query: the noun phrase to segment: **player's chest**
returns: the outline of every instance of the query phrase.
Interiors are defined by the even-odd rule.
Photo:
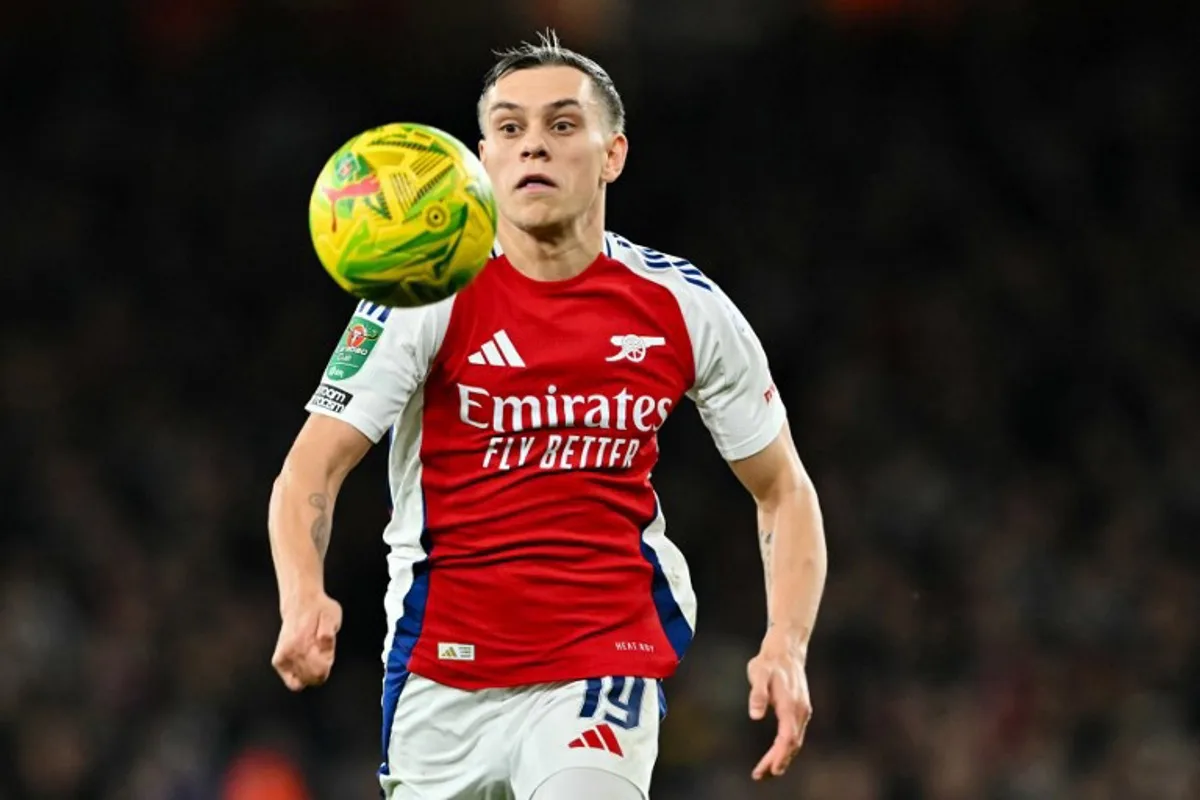
[[[690,341],[678,310],[601,287],[552,300],[494,293],[487,304],[475,303],[455,310],[425,391],[463,425],[496,434],[539,429],[603,429],[653,435],[693,381],[693,359]]]

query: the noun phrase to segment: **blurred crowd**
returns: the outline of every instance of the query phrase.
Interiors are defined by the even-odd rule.
[[[8,7],[0,15],[0,70],[5,100],[0,228],[3,232],[0,457],[0,799],[305,800],[376,797],[387,501],[381,449],[351,476],[337,507],[326,585],[347,611],[333,680],[319,690],[291,696],[269,669],[279,618],[264,521],[271,482],[352,305],[321,272],[305,238],[307,192],[325,156],[361,127],[416,118],[474,141],[473,106],[492,49],[526,38],[552,6],[565,40],[608,63],[630,109],[631,165],[611,194],[610,226],[634,241],[694,260],[740,304],[767,346],[800,451],[821,495],[830,550],[830,579],[808,667],[816,711],[803,752],[785,779],[758,788],[748,777],[774,730],[747,720],[745,666],[763,630],[764,602],[752,504],[717,456],[693,410],[682,411],[662,432],[663,463],[655,472],[672,536],[689,557],[701,604],[697,640],[668,693],[655,799],[868,800],[1179,800],[1200,797],[1200,141],[1196,14],[1160,20],[1127,4],[1096,2],[1077,12],[1050,4],[922,4],[940,13],[840,20],[767,2],[769,25],[727,24],[738,15],[718,0],[697,4],[726,22],[703,29],[629,3],[507,3],[420,31],[438,11],[395,3],[189,3],[80,6],[70,18]]]

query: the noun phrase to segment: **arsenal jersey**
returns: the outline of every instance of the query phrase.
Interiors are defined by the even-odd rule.
[[[608,674],[667,678],[684,655],[695,630],[696,602],[684,556],[670,540],[650,477],[658,458],[657,432],[686,395],[694,402],[719,452],[730,461],[754,455],[775,439],[786,415],[759,340],[729,298],[694,266],[609,233],[595,261],[571,280],[544,282],[528,278],[497,251],[474,281],[456,295],[435,305],[403,310],[360,302],[307,409],[346,421],[374,442],[390,437],[389,476],[394,511],[385,531],[390,579],[385,601],[389,628],[383,652],[389,679],[412,672],[450,686],[473,689],[573,680]]]

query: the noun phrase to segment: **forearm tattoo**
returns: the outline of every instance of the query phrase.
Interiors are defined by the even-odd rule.
[[[759,542],[761,555],[764,569],[764,577],[767,593],[770,594],[771,588],[772,574],[773,532],[762,529],[759,533]]]
[[[311,538],[322,560],[324,560],[330,542],[331,524],[328,511],[329,507],[329,499],[327,495],[322,493],[314,493],[309,496],[309,504],[319,512],[313,522],[310,531]]]

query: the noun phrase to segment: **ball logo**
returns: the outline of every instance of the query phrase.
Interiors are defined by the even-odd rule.
[[[339,213],[339,204],[345,200],[349,200],[351,206],[354,199],[361,198],[365,200],[380,194],[380,181],[365,158],[352,152],[347,152],[338,160],[333,171],[333,185],[324,185],[321,190],[330,206],[330,233],[336,233]],[[344,213],[349,214],[349,207]]]

